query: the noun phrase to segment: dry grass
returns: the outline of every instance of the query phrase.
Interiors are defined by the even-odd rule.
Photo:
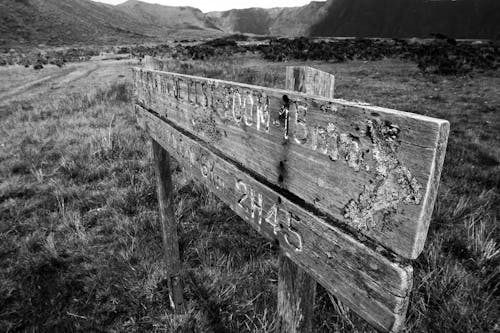
[[[165,271],[161,258],[161,237],[155,189],[147,139],[135,124],[131,107],[129,74],[125,67],[103,67],[85,79],[44,91],[42,95],[26,94],[3,106],[0,127],[0,331],[68,332],[85,331],[142,332],[272,332],[275,325],[277,274],[276,248],[264,240],[204,188],[194,184],[175,166],[176,214],[179,220],[181,256],[186,268],[185,277],[188,313],[175,316],[168,308]],[[497,92],[500,82],[497,73],[448,78],[421,75],[413,65],[391,61],[370,63],[327,64],[313,63],[317,67],[337,74],[337,96],[449,119],[452,131],[439,194],[426,248],[416,263],[416,274],[407,323],[406,332],[493,332],[499,330],[500,241],[499,218],[500,100]],[[266,63],[256,58],[174,64],[171,70],[271,86],[283,86],[285,64]],[[368,332],[373,330],[352,313],[332,304],[327,294],[320,288],[314,318],[316,332]],[[116,83],[118,75],[127,75]]]

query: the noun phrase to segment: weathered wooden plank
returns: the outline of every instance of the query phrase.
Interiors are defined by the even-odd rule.
[[[173,190],[170,167],[170,159],[168,154],[162,146],[153,139],[152,145],[154,164],[157,186],[157,191],[161,218],[164,255],[168,277],[167,282],[169,290],[169,296],[170,304],[175,313],[183,313],[185,309],[183,294],[183,285],[180,274],[182,267],[179,252],[177,230],[177,226],[173,206]]]
[[[139,103],[160,113],[174,123],[207,142],[236,162],[275,185],[294,194],[336,223],[340,222],[407,258],[415,259],[422,250],[433,207],[442,159],[438,151],[444,151],[449,123],[443,120],[383,108],[312,96],[295,92],[162,72],[136,69],[135,76]]]
[[[192,177],[204,183],[214,193],[226,203],[241,217],[266,238],[278,241],[282,250],[289,258],[312,276],[328,290],[339,298],[362,317],[381,330],[396,331],[401,327],[406,309],[412,281],[412,267],[392,262],[382,255],[302,208],[258,181],[224,158],[212,152],[208,145],[187,132],[182,132],[166,119],[152,113],[139,106],[135,107],[139,125],[143,128],[191,173]]]

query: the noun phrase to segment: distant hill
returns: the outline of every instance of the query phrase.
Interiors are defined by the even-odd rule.
[[[491,39],[500,38],[500,0],[328,0],[324,7],[328,14],[311,26],[309,35],[316,36],[383,37],[428,37],[433,33],[439,33],[456,38]]]
[[[88,0],[0,0],[0,45],[39,44],[59,45],[84,43],[91,44],[156,41],[187,34],[215,36],[220,35],[221,31],[199,10],[191,7],[169,7],[132,0],[118,6],[108,5]]]
[[[210,12],[206,15],[211,18],[215,24],[222,28],[225,32],[232,33],[249,33],[266,35],[291,36],[301,36],[308,35],[309,28],[320,19],[324,17],[327,13],[324,9],[325,1],[313,1],[309,4],[301,7],[278,8],[265,9],[259,8],[237,9],[219,12]]]
[[[264,9],[260,8],[238,9],[204,14],[196,8],[163,6],[132,0],[116,6],[108,5],[88,0],[0,0],[0,45],[43,44],[55,45],[84,43],[89,44],[159,41],[183,38],[180,36],[217,37],[225,33],[246,33],[281,36],[366,37],[428,37],[432,33],[439,33],[456,38],[491,39],[500,37],[500,0],[340,0],[314,1],[302,7]]]
[[[313,24],[324,18],[328,13],[326,9],[324,1],[312,1],[307,5],[300,7],[282,8],[271,25],[270,30],[271,35],[284,36],[308,36],[310,28]]]
[[[438,33],[454,38],[493,39],[500,37],[500,0],[329,0],[325,1],[313,1],[307,5],[300,7],[264,9],[258,8],[242,9],[208,13],[207,16],[213,18],[215,23],[226,32],[232,33],[236,32],[285,36],[358,37],[383,37],[394,38],[429,37],[433,34]]]
[[[272,9],[252,8],[248,8],[246,9],[233,9],[228,11],[214,12],[210,12],[206,14],[212,21],[224,31],[228,33],[248,33],[264,35],[270,34],[270,27],[279,12],[281,8]]]
[[[115,8],[129,16],[132,17],[143,25],[156,30],[156,35],[168,34],[169,32],[181,30],[209,30],[220,31],[221,29],[214,24],[205,14],[198,9],[191,7],[182,7],[166,6],[148,3],[135,0],[130,0],[122,4],[116,6]]]
[[[0,0],[0,44],[17,43],[23,44],[42,43],[57,45],[63,44],[113,42],[125,39],[130,40],[137,39],[141,40],[149,38],[147,27],[143,26],[133,18],[127,15],[111,6],[86,0]]]

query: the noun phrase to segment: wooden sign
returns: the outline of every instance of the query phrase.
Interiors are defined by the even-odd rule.
[[[302,292],[314,301],[314,285],[306,281],[299,291],[282,290],[290,284],[285,274],[309,275],[350,308],[380,330],[398,332],[403,325],[412,284],[412,266],[403,259],[417,257],[423,246],[435,198],[447,140],[448,122],[427,117],[318,96],[333,97],[333,79],[319,71],[288,68],[287,87],[316,94],[310,95],[294,91],[274,89],[145,69],[135,69],[136,113],[139,125],[151,135],[156,152],[162,147],[182,164],[193,177],[205,185],[264,237],[278,242],[284,256],[297,265],[297,269],[280,259],[280,315],[290,325],[280,331],[309,331],[312,304],[306,309],[299,304],[286,315],[282,303],[294,304],[289,293]],[[166,241],[169,245],[176,242],[173,215],[164,207],[171,207],[171,198],[164,196],[170,185],[170,175],[157,179],[166,186],[159,185],[160,203],[164,225],[164,239],[172,232],[174,237]],[[173,309],[182,307],[182,292],[179,296],[178,259],[169,258],[173,289],[178,291],[171,298]],[[162,173],[161,165],[169,159],[155,152],[157,175]],[[168,251],[178,258],[177,248]],[[315,80],[324,84],[311,84]]]
[[[398,111],[288,91],[150,70],[136,69],[135,76],[139,104],[160,114],[177,126],[209,144],[234,164],[243,166],[247,172],[275,189],[304,202],[304,206],[334,225],[342,223],[403,257],[414,259],[421,253],[426,237],[444,157],[449,125],[446,121]]]

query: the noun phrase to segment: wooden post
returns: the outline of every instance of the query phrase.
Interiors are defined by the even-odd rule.
[[[280,252],[279,261],[278,286],[278,299],[279,331],[283,333],[303,333],[312,331],[312,321],[316,289],[316,282],[313,278],[284,255]],[[307,93],[322,97],[333,98],[334,90],[334,76],[328,73],[309,67],[298,67],[288,66],[286,70],[286,89]]]
[[[316,289],[316,281],[312,278],[304,271],[284,255],[280,252],[279,259],[278,284],[278,314],[279,318],[278,327],[278,331],[282,333],[304,333],[312,331],[312,321],[315,297]]]
[[[180,275],[182,268],[179,252],[177,229],[177,224],[173,207],[173,188],[170,167],[170,157],[168,152],[157,142],[153,139],[151,139],[157,186],[157,190],[162,226],[162,235],[166,267],[168,276],[167,285],[168,283],[170,304],[174,312],[179,314],[184,312],[185,308],[183,294],[183,284]],[[161,63],[152,57],[146,56],[144,63],[145,68],[157,70],[161,70],[160,65]]]
[[[286,89],[306,93],[315,96],[329,98],[334,98],[334,93],[335,77],[331,74],[320,70],[305,66],[287,66],[286,71]]]
[[[152,146],[155,172],[156,176],[158,197],[162,227],[162,234],[165,260],[166,264],[170,304],[175,313],[184,313],[183,284],[180,275],[182,267],[179,252],[177,230],[177,225],[173,208],[173,188],[170,169],[170,156],[156,141],[152,139]]]

